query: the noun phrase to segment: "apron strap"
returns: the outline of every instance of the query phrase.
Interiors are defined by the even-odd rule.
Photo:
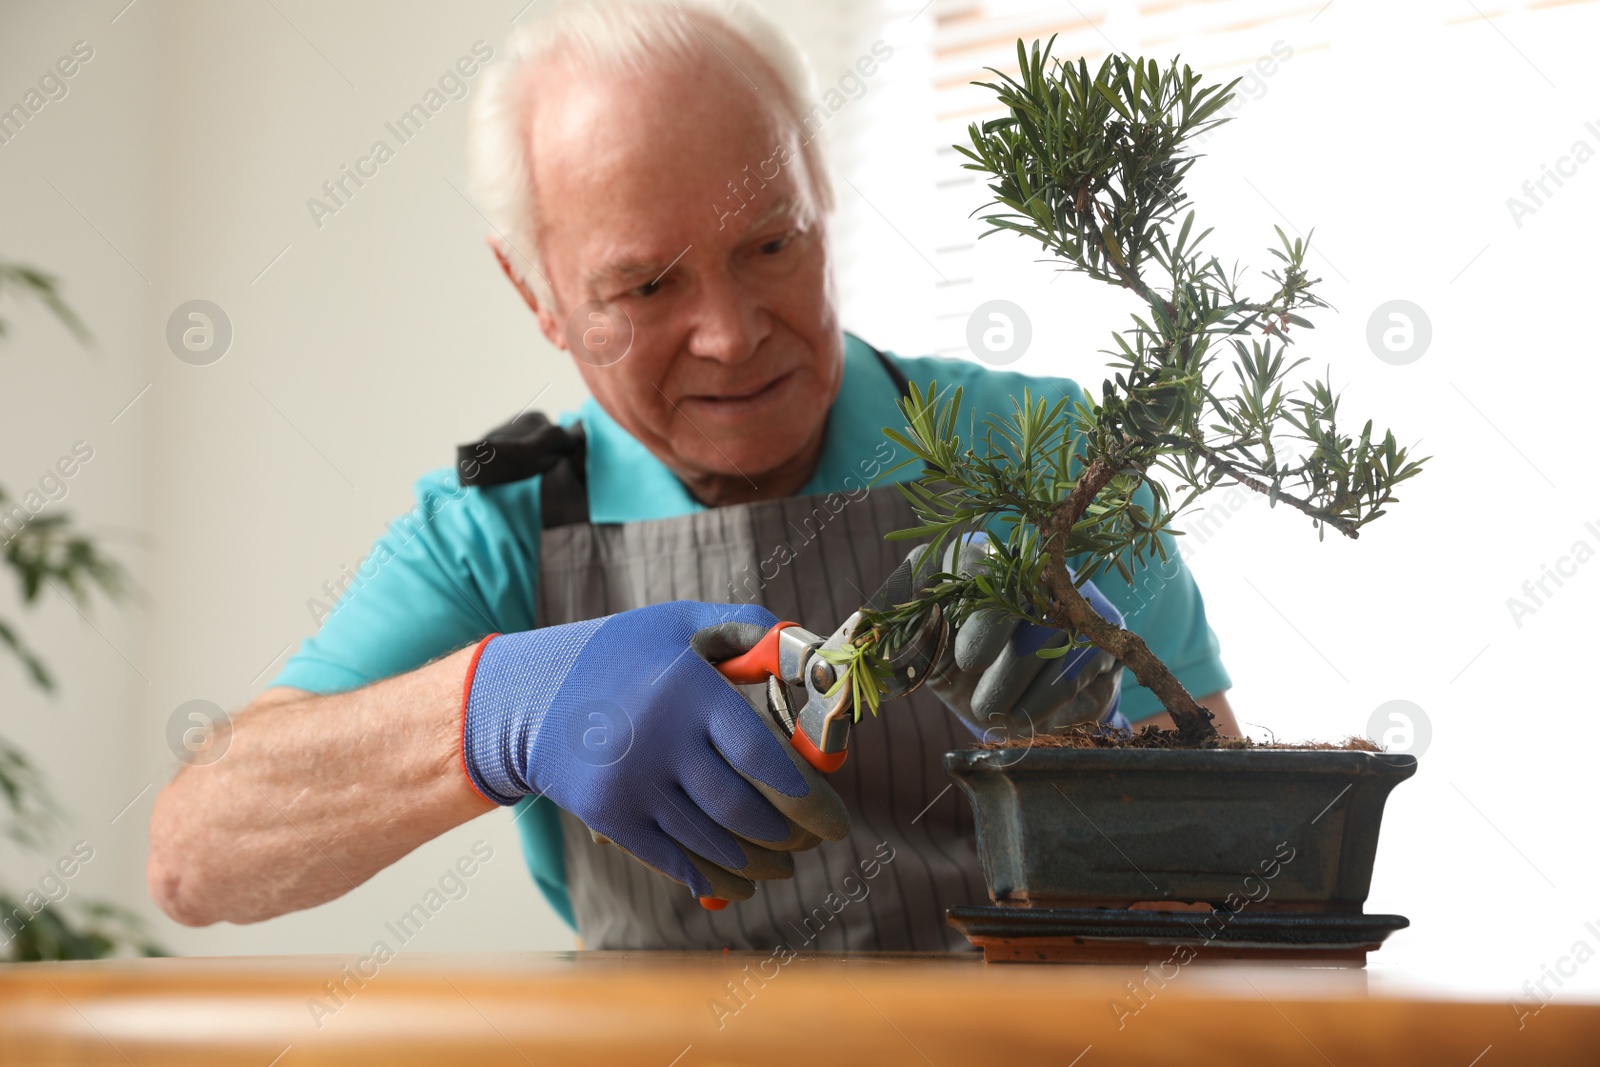
[[[910,384],[909,380],[899,367],[890,360],[880,350],[863,340],[889,377],[894,384],[900,397],[904,399],[910,396]]]
[[[529,412],[492,431],[481,441],[457,447],[457,470],[461,485],[488,488],[544,475],[541,487],[541,511],[545,528],[588,522],[589,513],[585,476],[586,438],[581,421],[568,428],[551,422],[542,412]]]

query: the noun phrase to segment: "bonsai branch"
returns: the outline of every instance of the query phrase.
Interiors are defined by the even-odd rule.
[[[1078,591],[1056,553],[1052,552],[1044,573],[1052,596],[1052,613],[1067,623],[1070,629],[1085,636],[1098,647],[1110,652],[1133,672],[1139,683],[1156,695],[1172,718],[1182,742],[1198,742],[1217,735],[1212,713],[1201,706],[1163,663],[1155,656],[1137,633],[1117,626],[1104,619]]]
[[[1174,439],[1174,443],[1181,442],[1182,447],[1191,449],[1205,459],[1208,464],[1244,485],[1277,501],[1281,501],[1318,521],[1326,523],[1352,539],[1360,537],[1358,524],[1281,490],[1274,491],[1273,487],[1224,457],[1202,442],[1189,439]]]
[[[1104,457],[1096,457],[1075,482],[1072,490],[1053,511],[1052,516],[1060,528],[1069,531],[1075,526],[1093,500],[1116,476],[1118,470]]]

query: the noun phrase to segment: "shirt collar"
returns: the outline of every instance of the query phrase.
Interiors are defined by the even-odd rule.
[[[822,453],[814,475],[802,491],[802,495],[857,491],[903,458],[881,432],[898,418],[895,386],[866,343],[847,332],[845,336],[843,378],[838,396],[830,409]],[[578,410],[587,438],[586,470],[591,522],[598,524],[636,522],[673,517],[705,510],[675,475],[590,398]]]

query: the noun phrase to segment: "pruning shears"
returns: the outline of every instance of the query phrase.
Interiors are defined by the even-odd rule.
[[[865,613],[912,599],[913,568],[906,560],[862,608],[850,615],[829,637],[823,638],[793,622],[779,621],[748,652],[716,664],[718,671],[733,684],[750,685],[766,683],[767,711],[797,751],[818,771],[829,774],[839,769],[847,758],[851,727],[861,714],[851,680],[838,665],[818,653],[842,649],[856,637]],[[890,680],[879,700],[891,700],[908,694],[919,688],[939,662],[948,639],[949,627],[941,609],[935,605],[910,638],[889,651]],[[706,897],[700,902],[711,911],[725,907],[728,901]],[[798,712],[790,688],[804,694]]]

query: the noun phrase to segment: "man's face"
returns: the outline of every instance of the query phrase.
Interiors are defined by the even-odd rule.
[[[783,126],[762,102],[776,93],[757,59],[735,52],[736,62],[764,87],[760,93],[724,59],[662,66],[647,76],[603,79],[552,73],[538,79],[532,139],[533,179],[539,202],[541,256],[558,304],[540,319],[553,344],[572,350],[596,307],[614,323],[625,317],[632,325],[632,346],[619,362],[597,366],[577,344],[577,368],[604,410],[691,485],[701,479],[749,481],[754,495],[763,495],[801,463],[813,461],[842,374],[842,338],[831,292],[824,225],[811,209],[809,179],[794,131]]]

